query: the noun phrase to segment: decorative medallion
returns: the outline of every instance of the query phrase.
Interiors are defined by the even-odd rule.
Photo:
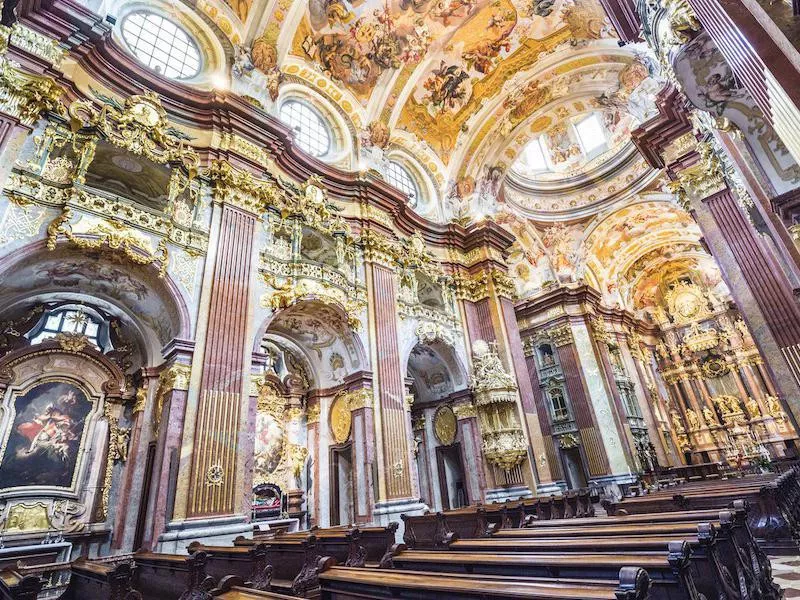
[[[719,357],[710,357],[701,364],[701,370],[705,378],[711,379],[721,377],[730,371],[730,365],[721,358]]]
[[[434,416],[434,431],[437,438],[440,443],[447,446],[451,445],[455,440],[457,429],[457,419],[455,414],[450,406],[440,406],[437,410]]]
[[[349,398],[349,394],[339,394],[334,400],[330,412],[330,426],[332,435],[336,443],[339,444],[346,442],[350,435],[352,420]]]
[[[218,464],[214,464],[209,467],[206,473],[206,486],[220,486],[223,482],[224,474],[224,470],[222,466]]]
[[[690,322],[696,320],[701,319],[711,314],[708,308],[708,300],[700,287],[695,284],[683,282],[678,282],[673,284],[665,296],[668,306],[668,310],[678,324]]]

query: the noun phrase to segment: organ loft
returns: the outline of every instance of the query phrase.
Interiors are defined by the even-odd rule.
[[[776,0],[3,0],[0,30],[0,600],[513,599],[760,600],[800,597],[800,4]]]

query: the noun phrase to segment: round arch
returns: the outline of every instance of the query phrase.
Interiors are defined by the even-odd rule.
[[[88,253],[65,243],[59,244],[55,252],[48,251],[43,240],[17,249],[0,260],[0,314],[10,319],[35,303],[67,301],[89,303],[118,318],[136,333],[143,347],[143,365],[156,366],[162,362],[162,348],[173,339],[192,337],[191,319],[187,305],[176,284],[168,274],[160,279],[156,267],[120,262],[114,254]]]

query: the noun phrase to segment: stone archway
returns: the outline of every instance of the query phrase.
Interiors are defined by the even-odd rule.
[[[279,486],[284,497],[284,511],[308,523],[324,526],[336,521],[363,521],[369,511],[357,510],[355,499],[369,497],[371,469],[366,469],[365,438],[372,433],[371,406],[355,406],[354,394],[371,394],[371,388],[364,388],[362,377],[367,368],[367,361],[362,342],[342,306],[313,297],[306,297],[275,313],[261,329],[257,349],[261,356],[260,390],[254,426],[256,439],[253,485],[268,484]],[[338,451],[350,448],[351,455],[346,462],[347,480],[351,482],[347,496],[336,498],[336,490],[320,484],[328,479]],[[333,517],[332,505],[349,506],[347,519]],[[281,455],[267,457],[264,452]],[[272,427],[271,431],[263,430],[266,425]]]
[[[432,509],[441,510],[456,508],[482,500],[485,487],[479,432],[476,416],[472,407],[467,374],[453,347],[440,338],[418,342],[410,351],[407,363],[407,401],[410,405],[411,425],[414,437],[414,451],[420,496]]]

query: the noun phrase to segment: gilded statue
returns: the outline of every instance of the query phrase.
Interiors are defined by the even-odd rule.
[[[674,429],[677,434],[681,434],[685,433],[685,429],[680,416],[678,412],[673,410],[671,413],[671,416]]]
[[[765,399],[767,406],[768,411],[771,416],[776,419],[782,419],[786,416],[777,397],[770,395],[768,395]]]
[[[704,406],[702,410],[703,414],[705,420],[708,425],[718,425],[717,415],[715,413],[710,407]]]
[[[698,430],[701,426],[699,418],[696,412],[692,409],[686,409],[686,416],[689,426],[690,431]]]
[[[757,402],[753,397],[749,397],[746,404],[747,411],[751,419],[753,419],[761,417],[761,413],[760,408]]]

